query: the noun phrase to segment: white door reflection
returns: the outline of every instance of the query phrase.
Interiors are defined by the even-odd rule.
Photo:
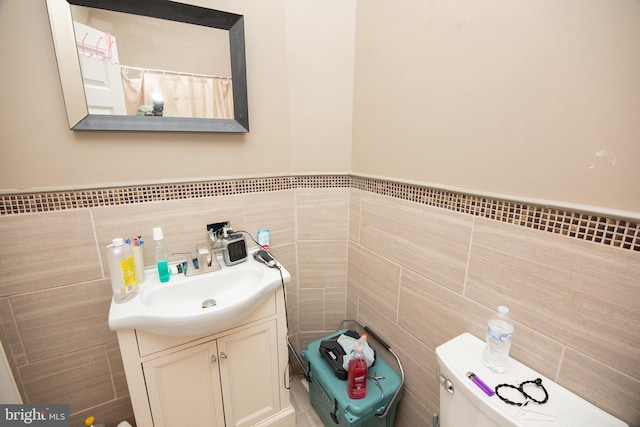
[[[117,47],[116,38],[112,35],[78,22],[74,21],[74,27],[84,86],[89,114],[126,115],[126,110]]]

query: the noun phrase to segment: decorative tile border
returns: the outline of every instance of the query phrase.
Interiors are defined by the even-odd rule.
[[[215,181],[208,181],[188,183],[163,184],[70,191],[5,195],[0,197],[0,215],[30,213],[105,206],[132,204],[159,201],[188,199],[280,190],[293,188],[290,177],[276,177],[272,178],[238,179]]]
[[[165,184],[99,189],[5,195],[0,196],[0,215],[20,214],[150,202],[154,201],[187,199],[304,188],[353,188],[423,204],[557,234],[633,251],[640,251],[640,228],[638,223],[590,214],[517,202],[496,199],[411,184],[347,175],[310,175],[297,176],[234,179],[188,183]]]
[[[411,184],[407,184],[368,178],[352,177],[352,187],[363,190],[454,211],[557,234],[629,250],[640,251],[640,228],[638,223],[590,214],[517,202],[494,199],[462,193],[443,190]]]

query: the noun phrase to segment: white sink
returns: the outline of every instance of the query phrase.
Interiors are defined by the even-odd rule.
[[[155,268],[145,269],[145,282],[140,284],[138,296],[125,303],[117,304],[112,301],[109,316],[109,326],[111,330],[126,329],[137,329],[164,336],[192,336],[215,333],[232,327],[259,307],[283,283],[288,283],[291,277],[288,271],[282,266],[282,278],[277,268],[271,268],[254,260],[251,252],[246,262],[229,267],[220,258],[221,270],[187,277],[181,274],[173,275],[168,283],[161,283]]]

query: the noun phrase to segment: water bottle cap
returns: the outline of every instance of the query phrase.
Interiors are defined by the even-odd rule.
[[[163,232],[161,227],[156,227],[154,228],[153,229],[153,240],[155,241],[164,239]]]
[[[509,312],[509,308],[505,306],[500,306],[499,305],[498,310],[501,314],[508,314]]]
[[[124,242],[123,238],[115,238],[112,240],[113,246],[121,246],[125,243]]]

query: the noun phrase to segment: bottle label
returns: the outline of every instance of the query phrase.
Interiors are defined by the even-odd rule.
[[[510,344],[512,341],[512,337],[513,333],[502,333],[498,331],[494,330],[489,326],[487,328],[487,335],[494,340],[505,344]]]
[[[135,265],[133,256],[127,258],[120,261],[120,268],[123,276],[124,284],[124,289],[125,295],[134,292],[137,288],[137,284],[135,270]]]

